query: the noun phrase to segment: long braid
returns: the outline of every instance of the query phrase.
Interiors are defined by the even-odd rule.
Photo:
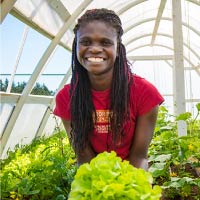
[[[113,134],[113,138],[115,142],[123,136],[123,123],[127,120],[129,119],[129,103],[130,85],[132,81],[132,78],[130,81],[131,76],[131,72],[129,63],[128,62],[126,57],[126,53],[124,45],[120,42],[119,51],[119,55],[116,59],[113,74],[113,80],[111,90],[111,103],[110,108],[112,112],[111,117],[111,129]]]
[[[88,10],[82,17],[78,19],[78,22],[74,29],[75,37],[73,44],[72,51],[72,74],[70,94],[71,96],[71,124],[72,128],[71,135],[71,141],[74,148],[76,152],[80,152],[84,148],[88,141],[89,134],[93,131],[96,120],[96,112],[93,103],[91,95],[91,87],[87,72],[87,71],[79,62],[76,55],[76,34],[80,27],[94,20],[99,20],[103,22],[107,23],[111,26],[116,29],[118,36],[118,55],[114,64],[113,77],[111,88],[110,99],[111,99],[110,108],[111,113],[110,116],[110,120],[111,130],[114,142],[123,135],[123,122],[129,118],[129,90],[131,82],[131,73],[130,66],[127,60],[125,48],[121,41],[121,37],[123,33],[123,31],[120,18],[116,15],[113,11],[105,9],[95,9],[91,10]]]
[[[73,43],[72,56],[72,75],[70,92],[71,100],[71,124],[72,130],[70,134],[71,136],[71,142],[76,152],[81,150],[86,144],[88,136],[88,133],[92,131],[94,127],[92,115],[95,111],[92,101],[91,94],[90,86],[90,82],[88,77],[87,72],[81,65],[78,60],[76,56],[76,41],[75,39]]]

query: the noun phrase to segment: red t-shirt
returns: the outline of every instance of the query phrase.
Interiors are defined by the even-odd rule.
[[[133,138],[135,128],[135,124],[137,117],[143,115],[149,111],[155,106],[162,103],[164,100],[156,88],[149,82],[143,78],[133,75],[133,83],[130,90],[130,120],[124,123],[124,135],[121,141],[114,146],[112,139],[111,133],[109,133],[109,117],[110,93],[110,89],[103,91],[98,91],[92,90],[92,96],[97,115],[97,121],[93,132],[89,138],[93,149],[96,153],[100,153],[106,151],[110,152],[110,151],[114,150],[122,159],[126,159],[128,157]],[[60,90],[56,97],[56,106],[54,112],[54,114],[66,120],[70,120],[70,97],[69,95],[70,85],[66,85],[63,89]]]

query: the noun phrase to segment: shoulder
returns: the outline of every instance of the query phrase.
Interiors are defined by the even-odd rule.
[[[70,84],[66,84],[65,86],[64,84],[64,87],[58,91],[57,96],[62,95],[68,93],[69,93],[70,89]]]
[[[70,94],[70,84],[66,84],[68,85],[64,85],[64,87],[58,91],[58,92],[56,96],[56,100],[63,99],[61,100],[66,99],[68,99]]]
[[[70,85],[66,85],[61,89],[59,90],[56,96],[56,105],[53,113],[57,116],[61,117],[61,118],[66,120],[70,120]]]
[[[134,87],[136,89],[142,89],[144,87],[153,87],[151,86],[155,87],[156,86],[152,86],[154,85],[148,81],[144,78],[135,74],[133,74],[133,80],[132,87]]]
[[[145,113],[155,106],[161,104],[164,100],[162,96],[155,86],[144,78],[141,77],[136,75],[133,75],[133,81],[131,86],[130,95],[130,96],[136,107],[138,114],[140,115]]]
[[[141,93],[147,92],[154,93],[158,93],[158,91],[155,85],[154,85],[149,81],[142,77],[135,74],[133,74],[133,80],[131,86],[131,92],[138,93],[141,95]]]
[[[64,87],[58,92],[65,92],[70,90],[70,84],[68,84],[64,85]]]

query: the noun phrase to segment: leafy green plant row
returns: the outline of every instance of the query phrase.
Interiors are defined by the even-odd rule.
[[[16,147],[14,152],[9,152],[9,155],[7,159],[1,161],[1,200],[8,199],[31,199],[35,200],[58,199],[67,199],[71,187],[71,183],[76,172],[75,157],[74,153],[69,144],[65,133],[61,132],[56,134],[49,138],[45,138],[35,139],[32,144],[21,147]]]
[[[45,200],[55,199],[57,200],[68,199],[71,189],[71,185],[77,170],[75,156],[73,151],[71,148],[65,133],[58,130],[58,132],[49,138],[36,138],[30,145],[20,146],[16,146],[15,151],[9,153],[8,158],[1,161],[1,199],[4,200],[10,199]],[[184,113],[177,117],[173,122],[166,108],[161,107],[159,114],[158,121],[154,136],[149,151],[149,171],[152,175],[153,179],[153,185],[160,185],[163,190],[162,200],[178,199],[189,200],[196,199],[200,199],[200,179],[195,170],[200,167],[200,121],[198,117],[200,109],[200,104],[197,104],[197,108],[198,112],[196,117],[192,118],[191,113]],[[183,137],[178,137],[177,130],[177,120],[181,119],[186,121],[188,125],[188,135]]]

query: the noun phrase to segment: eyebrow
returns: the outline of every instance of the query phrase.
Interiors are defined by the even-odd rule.
[[[101,37],[100,40],[103,41],[101,40],[111,41],[111,42],[115,39],[113,39],[109,37]],[[79,40],[88,39],[90,40],[92,37],[88,36],[81,36],[80,35]]]

